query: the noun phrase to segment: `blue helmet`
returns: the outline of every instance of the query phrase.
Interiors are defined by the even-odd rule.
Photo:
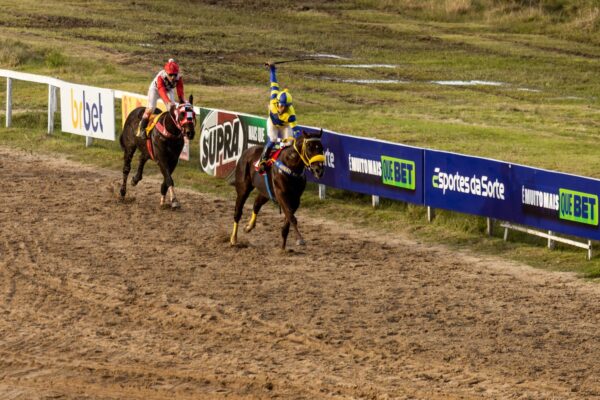
[[[279,93],[277,97],[278,104],[287,107],[292,105],[292,97],[290,93],[289,93],[287,89],[285,89]]]

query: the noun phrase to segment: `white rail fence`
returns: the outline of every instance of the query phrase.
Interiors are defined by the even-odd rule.
[[[48,107],[47,112],[48,118],[47,133],[52,134],[54,130],[55,118],[55,114],[58,109],[58,91],[62,88],[73,85],[72,83],[55,78],[27,73],[8,70],[0,69],[0,76],[6,77],[6,113],[5,126],[10,128],[12,124],[13,108],[13,81],[18,80],[48,85]],[[120,90],[102,89],[109,91],[113,99],[122,99],[126,96],[137,97],[146,97],[137,93],[129,92]],[[86,147],[89,147],[93,142],[93,136],[85,135],[86,139]],[[200,112],[200,107],[193,107],[198,115]]]

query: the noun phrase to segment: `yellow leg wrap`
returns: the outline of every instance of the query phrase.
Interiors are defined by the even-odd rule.
[[[237,243],[237,239],[238,223],[236,222],[234,222],[233,230],[230,239],[230,244],[232,245],[236,245]]]
[[[257,214],[253,212],[251,218],[248,223],[245,229],[246,232],[250,232],[255,226],[257,217]]]

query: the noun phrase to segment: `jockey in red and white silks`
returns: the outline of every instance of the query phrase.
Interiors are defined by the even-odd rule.
[[[138,136],[146,138],[145,130],[148,124],[149,118],[156,107],[159,98],[162,99],[168,110],[171,111],[175,108],[174,89],[176,89],[179,103],[185,103],[183,80],[179,72],[179,65],[173,59],[169,59],[162,70],[157,74],[149,86],[148,95],[148,104],[139,125]]]

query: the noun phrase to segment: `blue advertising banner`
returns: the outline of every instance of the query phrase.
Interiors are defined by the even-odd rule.
[[[588,178],[512,164],[506,162],[432,150],[425,150],[425,180],[424,191],[425,205],[429,206],[504,220],[546,230],[592,239],[600,240],[600,231],[598,227],[598,195],[600,191],[600,181]]]
[[[419,204],[423,204],[423,149],[372,139],[344,135],[324,130],[322,138],[326,161],[326,169],[323,177],[318,181],[307,172],[307,180],[328,186],[360,193]],[[306,132],[318,132],[318,128],[302,127]]]
[[[517,222],[527,225],[590,239],[600,240],[600,235],[598,213],[598,197],[600,193],[600,181],[594,179],[517,165],[512,166],[513,176],[512,188],[518,201],[515,205],[515,214],[518,218]]]

